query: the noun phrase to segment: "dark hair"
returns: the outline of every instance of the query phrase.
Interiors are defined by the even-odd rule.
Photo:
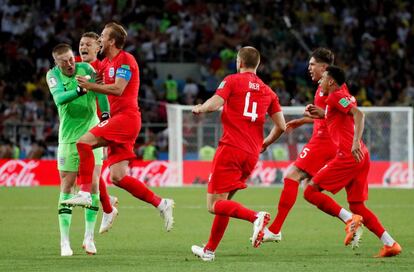
[[[121,25],[114,22],[112,22],[105,25],[105,28],[110,28],[111,30],[110,35],[109,33],[109,38],[115,40],[115,44],[116,48],[120,49],[124,49],[123,48],[126,42],[127,36],[127,31]]]
[[[325,63],[329,65],[333,65],[334,63],[334,55],[332,51],[326,48],[317,48],[311,53],[311,57],[312,57],[319,63]]]
[[[260,55],[259,51],[255,48],[250,46],[246,46],[246,47],[241,48],[238,53],[239,58],[242,60],[246,68],[251,68],[256,69],[260,62]]]
[[[343,85],[345,82],[345,73],[343,69],[337,66],[331,66],[333,65],[326,67],[326,70],[329,76],[332,77],[339,86]]]
[[[69,44],[63,43],[57,45],[53,48],[52,53],[52,55],[57,55],[55,54],[59,55],[68,52],[66,51],[71,51],[72,49],[72,48]]]
[[[81,37],[81,38],[88,37],[86,38],[91,38],[97,40],[99,39],[99,35],[97,33],[93,32],[85,32]]]

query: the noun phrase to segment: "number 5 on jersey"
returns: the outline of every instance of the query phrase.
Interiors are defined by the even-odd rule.
[[[302,158],[306,157],[308,153],[310,150],[309,148],[304,148],[300,154],[300,156],[299,154],[300,158]]]
[[[250,117],[251,117],[251,122],[255,122],[258,116],[257,111],[257,102],[252,102],[252,110],[251,112],[247,111],[249,110],[250,102],[250,92],[247,92],[245,99],[244,111],[243,116]]]

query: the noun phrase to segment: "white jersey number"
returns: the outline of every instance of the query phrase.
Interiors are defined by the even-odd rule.
[[[306,157],[308,153],[310,150],[309,148],[304,148],[300,155],[300,158],[302,158]]]
[[[258,116],[257,111],[256,113],[257,107],[257,102],[252,102],[252,110],[251,112],[247,111],[249,110],[250,102],[250,92],[247,92],[245,99],[244,111],[243,116],[250,117],[251,117],[251,122],[255,122]]]

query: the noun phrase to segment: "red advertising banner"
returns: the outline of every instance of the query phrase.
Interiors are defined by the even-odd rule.
[[[40,186],[59,185],[60,180],[55,160],[0,160],[0,186]],[[414,187],[410,184],[408,167],[407,163],[380,161],[372,161],[371,168],[368,178],[369,184],[380,187]],[[171,175],[171,164],[167,161],[143,161],[135,160],[130,163],[130,174],[150,186],[165,186],[176,185],[172,182]],[[254,185],[268,186],[282,183],[284,174],[292,162],[288,161],[277,162],[269,161],[259,161],[247,183]],[[207,183],[210,172],[211,163],[200,161],[184,161],[183,185],[188,186],[194,184],[203,184]],[[105,164],[102,173],[104,179],[109,183],[109,169]]]

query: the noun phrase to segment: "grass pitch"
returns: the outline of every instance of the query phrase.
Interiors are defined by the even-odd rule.
[[[84,229],[83,209],[74,208],[71,233],[71,241],[74,257],[60,257],[59,234],[57,216],[58,187],[18,188],[4,188],[0,189],[0,271],[180,271],[363,271],[414,271],[414,190],[370,189],[370,200],[366,203],[378,216],[387,229],[403,248],[403,253],[397,257],[385,259],[372,258],[383,244],[365,228],[361,247],[355,251],[343,246],[344,226],[339,220],[324,214],[307,203],[299,196],[296,204],[284,225],[282,242],[266,244],[257,249],[251,247],[249,240],[253,226],[247,222],[232,219],[221,243],[216,252],[216,260],[211,263],[205,263],[193,256],[190,249],[191,245],[196,244],[200,245],[207,241],[213,217],[205,209],[205,188],[159,188],[153,189],[162,196],[174,198],[176,202],[175,215],[176,225],[171,233],[166,233],[163,229],[163,222],[154,208],[134,198],[122,190],[115,188],[109,188],[110,193],[119,197],[119,216],[110,232],[103,235],[96,234],[97,256],[87,256],[81,248]],[[249,188],[238,193],[234,199],[256,210],[268,210],[274,218],[281,188]],[[346,205],[344,193],[334,197],[343,205]],[[101,218],[100,213],[96,228],[98,230]]]

